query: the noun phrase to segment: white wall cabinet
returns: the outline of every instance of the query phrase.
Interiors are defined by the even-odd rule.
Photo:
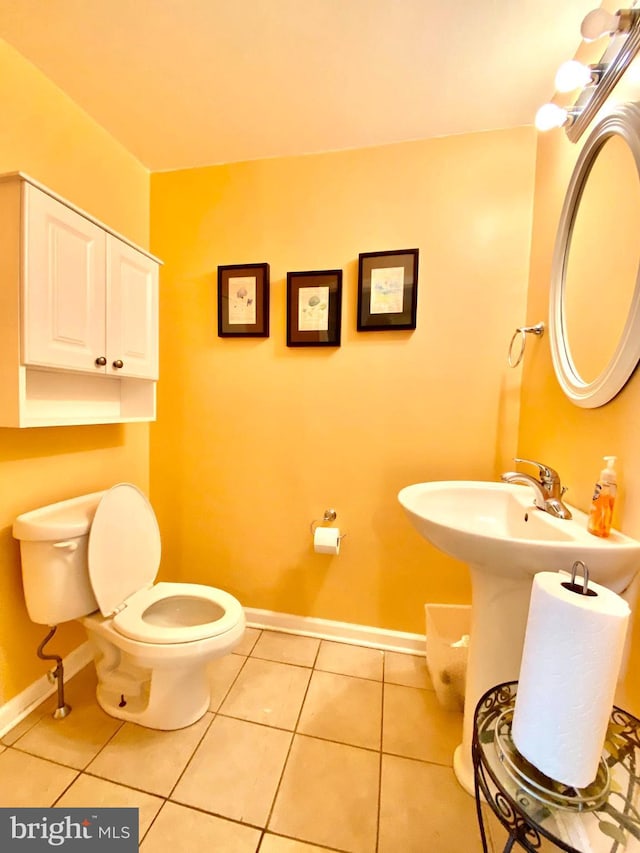
[[[155,420],[155,384],[158,377],[158,260],[24,175],[0,176],[0,325],[7,333],[0,342],[0,426],[43,426]]]
[[[158,263],[111,235],[107,235],[107,260],[106,341],[106,372],[117,372],[122,376],[154,380],[158,378]]]

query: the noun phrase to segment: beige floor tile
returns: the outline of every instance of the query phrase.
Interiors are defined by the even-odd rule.
[[[311,674],[311,669],[271,661],[249,658],[219,710],[223,714],[269,725],[293,730],[295,726]]]
[[[55,804],[58,807],[72,808],[77,807],[126,807],[139,809],[139,838],[143,837],[164,802],[161,798],[108,781],[84,774],[81,774]]]
[[[217,716],[171,796],[173,800],[250,824],[265,826],[276,793],[293,734],[282,730],[222,716]]]
[[[189,853],[197,851],[213,851],[221,853],[253,853],[257,850],[261,831],[175,804],[167,801],[141,844],[140,850],[144,853],[166,853],[173,850]]]
[[[494,853],[502,853],[508,840],[508,832],[502,825],[496,816],[486,803],[483,808],[485,831],[487,835],[487,840],[490,850]],[[550,841],[542,836],[540,836],[540,846],[536,848],[537,853],[557,853],[559,848]],[[611,849],[620,849],[621,853],[623,848],[617,848],[613,843]],[[513,848],[514,851],[520,849],[517,843]]]
[[[491,851],[503,851],[507,840],[507,832],[502,825],[487,803],[483,803],[483,819],[485,832],[488,846]]]
[[[177,732],[160,732],[112,719],[100,710],[95,699],[96,674],[92,664],[66,682],[65,697],[74,710],[66,720],[52,721],[56,695],[51,696],[1,739],[0,748],[0,806],[130,806],[139,808],[143,853],[164,853],[168,849],[183,849],[186,835],[192,848],[240,853],[319,853],[329,851],[368,853],[376,849],[380,757],[378,752],[381,727],[384,765],[381,799],[380,853],[421,851],[476,853],[480,850],[474,803],[457,785],[450,769],[454,750],[461,738],[462,715],[444,711],[437,702],[426,672],[424,657],[250,628],[234,652],[211,663],[211,712],[193,726]],[[484,810],[490,849],[501,850],[507,835],[491,812]],[[274,797],[273,812],[263,838],[259,829],[267,820]],[[172,798],[163,806],[160,796]]]
[[[78,775],[77,771],[13,749],[6,749],[0,756],[0,807],[50,807]]]
[[[259,849],[260,853],[328,853],[331,848],[323,847],[319,847],[292,839],[266,833],[264,836],[261,845]]]
[[[214,712],[217,711],[245,662],[247,657],[234,654],[230,654],[213,660],[209,665],[208,670],[210,682],[211,697],[209,709]]]
[[[383,725],[382,747],[384,752],[411,758],[415,758],[451,766],[453,761],[453,752],[462,739],[462,713],[445,711],[438,703],[435,695],[432,691],[390,684],[386,684],[384,690]]]
[[[384,680],[389,683],[412,687],[417,687],[427,689],[434,689],[427,669],[425,655],[414,655],[405,653],[385,652]]]
[[[362,747],[380,749],[382,716],[382,684],[375,681],[327,672],[314,671],[303,706],[297,730],[301,733]]]
[[[142,727],[132,723],[125,723],[111,741],[88,767],[87,772],[100,777],[162,796],[169,794],[188,762],[212,720],[211,714],[207,714],[197,722],[186,728],[173,731],[160,731]]]
[[[377,807],[379,772],[379,754],[370,751],[296,734],[290,753],[269,825],[271,831],[309,842],[356,853],[373,853],[376,846]]]
[[[331,641],[322,641],[320,647],[315,666],[316,669],[342,674],[349,675],[381,681],[383,676],[383,669],[384,653],[379,650]]]
[[[71,713],[63,719],[55,720],[49,713],[44,716],[14,743],[16,748],[55,762],[79,769],[84,769],[122,725],[121,721],[107,715],[97,704],[94,697],[84,701],[74,701]]]
[[[475,800],[459,786],[451,769],[395,756],[383,755],[382,764],[379,853],[423,853],[430,850],[439,853],[481,853],[482,849],[476,815]]]
[[[94,664],[90,663],[66,681],[64,694],[65,702],[75,709],[79,707],[97,707],[97,702],[95,694],[97,679]],[[39,704],[34,710],[2,737],[2,742],[7,745],[12,745],[42,719],[46,717],[50,717],[57,705],[57,690],[52,695]]]
[[[233,652],[235,654],[246,656],[250,654],[255,644],[262,633],[261,629],[247,627],[242,638],[236,647],[234,647]]]
[[[314,663],[320,643],[318,639],[291,634],[264,630],[255,645],[251,653],[252,657],[311,667]]]
[[[14,743],[34,726],[45,716],[52,713],[56,706],[56,701],[54,696],[47,698],[31,712],[2,736],[1,741],[4,745],[9,746],[13,745]]]

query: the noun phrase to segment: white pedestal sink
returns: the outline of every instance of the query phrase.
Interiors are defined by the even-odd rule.
[[[454,771],[459,782],[469,793],[473,793],[473,770],[471,756],[473,717],[476,704],[484,692],[500,682],[518,679],[533,576],[538,571],[570,570],[575,560],[582,560],[588,568],[590,579],[619,593],[628,589],[640,566],[640,543],[614,530],[606,540],[587,533],[587,515],[572,507],[572,520],[557,519],[535,507],[533,490],[528,486],[496,482],[466,481],[435,481],[408,486],[399,492],[398,499],[419,533],[440,550],[468,564],[471,573],[472,587],[471,639],[466,680],[463,739],[454,756]]]

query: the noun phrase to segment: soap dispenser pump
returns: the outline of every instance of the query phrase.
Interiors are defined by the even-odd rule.
[[[615,469],[616,456],[607,456],[603,458],[606,463],[606,467],[602,469],[599,480],[595,485],[587,528],[589,532],[602,538],[608,537],[611,529],[613,510],[617,489],[617,477]]]

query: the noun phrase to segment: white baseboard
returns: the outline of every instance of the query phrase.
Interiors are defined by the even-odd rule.
[[[416,654],[425,654],[425,635],[409,633],[374,627],[355,624],[252,608],[244,608],[248,626],[268,629],[379,649]]]
[[[57,684],[51,684],[45,674],[17,695],[0,707],[0,738],[30,713],[44,700],[57,691]],[[92,660],[92,654],[89,642],[85,642],[63,658],[64,673],[66,681],[78,672]]]

